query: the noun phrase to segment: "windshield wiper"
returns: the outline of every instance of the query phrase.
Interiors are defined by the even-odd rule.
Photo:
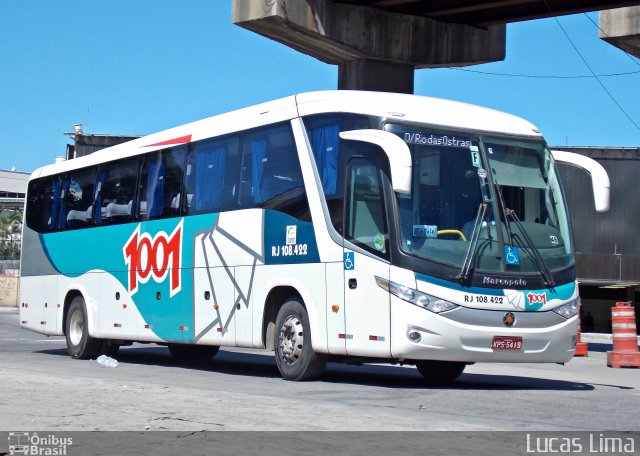
[[[468,251],[467,250],[464,262],[458,278],[461,283],[468,280],[472,265],[476,255],[476,249],[482,226],[487,214],[487,203],[480,203],[475,221],[473,227],[472,234],[470,238]]]
[[[524,238],[528,246],[534,260],[534,262],[542,275],[545,282],[548,287],[552,287],[555,283],[552,274],[529,235],[527,231],[514,211],[505,207],[504,209],[507,217],[510,217],[516,224],[520,232]]]
[[[505,203],[502,193],[502,188],[494,176],[495,188],[496,192],[500,210],[501,210],[504,218],[505,224],[505,229],[508,237],[509,245],[513,246],[513,238],[507,213],[508,210]]]
[[[513,236],[510,226],[509,218],[515,222],[531,252],[530,256],[531,256],[538,270],[541,274],[545,283],[548,287],[552,287],[555,284],[553,276],[526,230],[515,212],[507,207],[502,194],[502,189],[497,180],[494,180],[500,208],[504,216],[505,226],[509,243],[509,246],[514,247]]]

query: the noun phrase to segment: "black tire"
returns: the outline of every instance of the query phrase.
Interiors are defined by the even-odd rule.
[[[101,348],[100,353],[110,357],[114,357],[118,354],[120,347],[120,345],[111,343],[111,341],[109,340],[104,340]]]
[[[67,310],[65,329],[65,333],[68,351],[70,356],[75,359],[92,359],[97,357],[103,346],[103,341],[99,339],[94,338],[89,335],[87,313],[84,299],[80,296],[76,296],[71,302]]]
[[[176,361],[191,364],[195,364],[205,362],[211,359],[219,352],[219,346],[199,345],[177,344],[169,344],[168,348],[171,355]]]
[[[453,382],[456,379],[462,374],[467,364],[462,362],[425,360],[423,361],[416,361],[416,368],[429,384],[445,384]]]
[[[314,353],[312,346],[309,319],[305,308],[297,299],[293,298],[285,302],[279,311],[276,320],[276,331],[274,345],[276,364],[283,378],[288,380],[297,381],[311,380],[320,377],[324,371],[327,360],[326,355]]]

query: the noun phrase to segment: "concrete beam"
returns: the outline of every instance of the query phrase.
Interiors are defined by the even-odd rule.
[[[630,54],[640,58],[640,6],[636,6],[609,10],[601,11],[599,16],[600,38]]]
[[[293,48],[327,63],[340,65],[340,88],[358,88],[371,87],[384,90],[388,86],[391,91],[405,91],[410,81],[404,80],[398,86],[398,78],[408,78],[408,69],[468,65],[503,60],[505,56],[506,29],[504,24],[482,28],[441,22],[419,16],[390,13],[378,8],[335,3],[330,0],[232,0],[232,18],[234,23]],[[370,69],[375,69],[388,76],[370,74]],[[409,85],[413,91],[413,74]]]

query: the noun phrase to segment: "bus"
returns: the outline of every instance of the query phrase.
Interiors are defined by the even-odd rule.
[[[455,380],[467,365],[478,362],[528,362],[565,363],[574,356],[580,307],[569,217],[555,162],[579,166],[591,174],[596,208],[605,211],[608,205],[608,176],[596,162],[576,154],[550,151],[537,127],[513,115],[462,103],[413,95],[348,91],[324,91],[297,95],[197,121],[34,171],[29,181],[22,241],[20,315],[21,327],[48,335],[64,335],[71,358],[91,359],[135,342],[164,344],[178,361],[209,360],[222,346],[273,349],[280,374],[291,381],[319,378],[328,361],[383,362],[413,365],[431,383]]]

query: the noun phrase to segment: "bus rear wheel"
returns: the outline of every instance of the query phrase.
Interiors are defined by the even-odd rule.
[[[462,362],[444,361],[422,360],[420,361],[416,361],[416,367],[420,373],[428,383],[435,384],[446,384],[452,382],[462,374],[467,364]]]
[[[312,346],[309,318],[305,308],[297,299],[288,299],[279,310],[276,320],[275,358],[277,366],[283,378],[294,381],[312,380],[321,376],[325,368],[327,360],[325,355],[314,353]]]
[[[215,356],[219,350],[219,346],[199,345],[177,344],[169,344],[168,348],[171,355],[176,361],[190,364],[206,362]]]
[[[67,311],[65,329],[66,342],[69,354],[73,359],[91,359],[97,357],[103,346],[103,342],[99,339],[94,338],[89,335],[88,326],[88,321],[85,302],[81,296],[77,296],[72,300]]]

